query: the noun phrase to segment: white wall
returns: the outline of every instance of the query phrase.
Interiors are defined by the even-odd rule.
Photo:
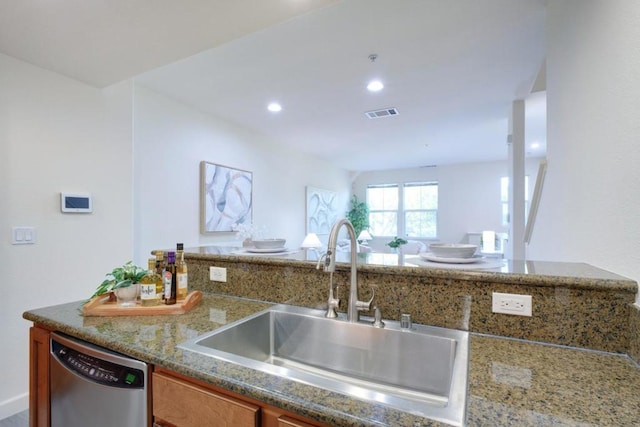
[[[535,259],[585,262],[640,281],[640,118],[640,77],[640,2],[623,0],[600,1],[567,0],[548,3],[547,111],[548,115],[548,169],[538,217],[528,252]]]
[[[305,235],[305,187],[308,185],[338,192],[341,217],[347,209],[351,182],[348,173],[329,164],[285,149],[259,135],[197,110],[137,85],[135,91],[135,193],[134,197],[135,209],[134,245],[136,262],[143,263],[153,249],[171,249],[179,241],[190,247],[212,244],[239,243],[234,234],[202,235],[199,231],[200,212],[199,197],[199,164],[203,160],[253,172],[253,221],[256,226],[266,228],[272,237],[285,237],[290,248],[298,247]]]
[[[467,232],[479,232],[485,230],[494,230],[498,232],[509,232],[508,227],[503,227],[501,220],[500,178],[508,175],[508,164],[506,160],[498,162],[488,162],[438,166],[434,168],[422,168],[366,172],[359,174],[355,180],[353,190],[360,200],[366,200],[366,186],[371,184],[398,183],[421,181],[438,181],[438,240],[445,242],[463,242]],[[534,183],[540,158],[529,158],[526,162],[526,173],[529,177],[530,191]],[[371,245],[380,251],[389,238],[376,238]]]
[[[0,257],[3,267],[0,340],[5,348],[0,359],[3,376],[0,388],[0,419],[27,408],[28,378],[28,329],[31,323],[21,318],[25,310],[87,298],[104,277],[105,267],[126,261],[131,256],[132,164],[131,83],[123,83],[104,90],[98,90],[72,80],[0,54],[0,231]],[[60,191],[92,193],[94,198],[94,214],[61,214],[59,196]],[[32,226],[37,228],[37,243],[33,245],[11,245],[11,229],[15,226]]]

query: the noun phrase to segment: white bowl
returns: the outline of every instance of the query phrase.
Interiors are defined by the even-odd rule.
[[[433,243],[429,245],[429,249],[435,256],[443,258],[471,258],[475,253],[477,249],[477,245],[467,244],[441,243]]]
[[[258,249],[273,249],[285,247],[284,246],[286,239],[276,238],[272,238],[268,239],[264,239],[252,240],[253,245]]]

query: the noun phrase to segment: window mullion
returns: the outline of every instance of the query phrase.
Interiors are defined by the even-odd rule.
[[[405,187],[403,182],[403,185],[399,187],[398,204],[398,210],[397,217],[398,225],[397,223],[398,236],[406,237],[405,223],[404,200],[405,196],[404,192]]]

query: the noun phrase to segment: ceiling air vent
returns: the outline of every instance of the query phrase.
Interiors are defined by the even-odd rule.
[[[365,112],[365,115],[371,119],[374,119],[395,116],[399,114],[399,113],[397,109],[393,107],[389,108],[384,109]]]

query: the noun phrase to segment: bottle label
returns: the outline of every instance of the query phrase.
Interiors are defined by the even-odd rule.
[[[181,289],[186,289],[188,286],[188,273],[177,273],[177,280],[178,288]]]
[[[164,286],[164,298],[167,300],[171,299],[171,291],[172,273],[168,271],[165,270],[163,278]]]
[[[177,273],[177,299],[182,300],[183,300],[187,297],[188,289],[188,277],[187,273]]]
[[[156,298],[156,289],[155,284],[141,284],[140,295],[140,299],[143,300],[151,300]]]

